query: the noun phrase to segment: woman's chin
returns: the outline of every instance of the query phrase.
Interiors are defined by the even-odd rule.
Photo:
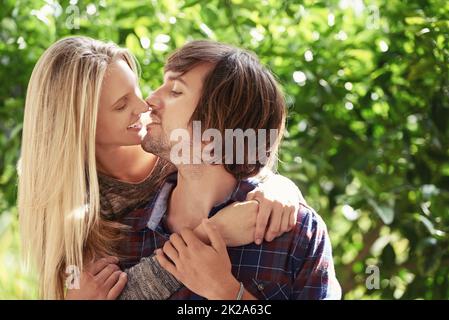
[[[142,140],[138,134],[136,134],[136,135],[127,139],[123,141],[121,145],[124,146],[131,146],[140,145]]]

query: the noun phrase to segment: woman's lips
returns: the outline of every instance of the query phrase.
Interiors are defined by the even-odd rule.
[[[131,130],[135,131],[134,130],[138,131],[142,129],[143,126],[142,125],[140,122],[140,121],[137,122],[127,127],[127,130]]]
[[[144,128],[148,129],[151,125],[159,125],[160,123],[159,119],[151,115],[151,112],[145,112],[140,115],[140,119],[134,124],[140,125],[140,128]]]

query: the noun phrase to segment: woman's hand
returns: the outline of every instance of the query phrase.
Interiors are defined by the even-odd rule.
[[[204,219],[202,224],[204,229],[211,244],[210,246],[205,244],[189,229],[183,229],[180,234],[172,234],[169,241],[164,244],[163,249],[156,250],[156,257],[161,266],[186,286],[190,290],[203,297],[210,299],[236,299],[239,289],[239,282],[231,273],[232,266],[227,251],[225,242],[216,228],[208,219]],[[244,298],[251,298],[250,294],[245,291]]]
[[[68,289],[65,299],[68,300],[115,300],[120,294],[124,288],[127,282],[127,274],[121,271],[118,265],[119,261],[117,257],[106,257],[90,263],[84,270],[80,278],[78,289]]]
[[[251,243],[261,244],[264,238],[269,242],[286,232],[290,231],[296,225],[297,212],[299,208],[299,203],[306,203],[300,191],[292,181],[280,175],[271,175],[268,179],[257,188],[247,194],[247,201],[241,202],[236,202],[218,211],[210,220],[213,221],[225,242],[227,246],[232,247],[250,244]],[[193,230],[196,236],[205,243],[209,244],[207,236],[202,223]]]
[[[250,244],[254,241],[254,234],[256,226],[256,222],[259,206],[258,202],[254,200],[250,201],[236,202],[229,205],[219,211],[212,217],[209,220],[213,222],[227,246],[233,247]],[[198,238],[206,244],[210,244],[204,225],[202,223],[193,230]]]
[[[267,180],[260,184],[259,187],[248,193],[246,200],[255,200],[259,202],[259,209],[255,228],[254,241],[257,244],[261,244],[264,238],[269,242],[287,232],[292,230],[296,223],[298,209],[300,203],[306,203],[297,186],[289,179],[280,175],[270,175]]]

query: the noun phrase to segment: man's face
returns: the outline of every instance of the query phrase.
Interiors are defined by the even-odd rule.
[[[202,93],[203,81],[205,77],[212,68],[212,64],[205,63],[199,65],[182,75],[179,73],[171,71],[166,72],[164,76],[164,83],[146,99],[151,108],[150,122],[147,126],[147,133],[142,142],[142,146],[145,151],[153,153],[170,161],[170,153],[171,147],[177,143],[177,141],[170,141],[170,135],[173,130],[178,129],[182,129],[187,130],[192,136],[192,126],[190,119],[196,108]]]

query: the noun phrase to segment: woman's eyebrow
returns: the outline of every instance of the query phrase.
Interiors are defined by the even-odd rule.
[[[115,101],[112,105],[112,107],[114,107],[120,102],[127,97],[127,94],[124,95]]]

